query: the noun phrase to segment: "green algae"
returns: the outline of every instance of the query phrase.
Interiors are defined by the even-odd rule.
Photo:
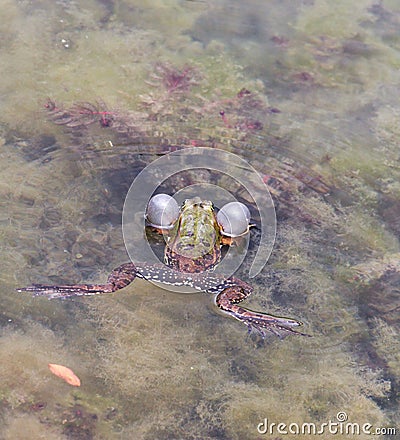
[[[344,37],[354,35],[362,30],[361,25],[362,22],[375,20],[373,16],[368,10],[371,2],[367,0],[358,2],[352,5],[344,0],[336,2],[334,5],[327,1],[323,0],[319,0],[311,7],[304,7],[301,12],[297,21],[297,28],[308,35],[312,34],[323,35],[334,37]]]
[[[97,429],[105,434],[112,431],[107,417],[116,401],[110,397],[97,395],[94,391],[97,387],[88,369],[89,365],[84,359],[83,353],[76,349],[74,353],[65,349],[63,337],[40,325],[31,323],[23,332],[6,330],[1,333],[0,351],[2,358],[7,367],[2,370],[0,395],[4,427],[3,438],[26,438],[29,432],[36,438],[70,438],[69,432],[73,429],[77,438],[92,438]],[[79,376],[83,386],[82,391],[73,388],[51,374],[48,368],[48,362],[69,365]],[[83,434],[90,428],[91,434],[87,437]]]
[[[318,347],[292,340],[283,346],[276,341],[268,346],[269,355],[267,359],[249,342],[239,350],[236,345],[240,334],[230,323],[218,323],[219,331],[213,335],[207,334],[214,329],[201,328],[192,315],[190,325],[180,316],[180,323],[176,320],[163,318],[158,312],[164,308],[176,309],[181,298],[164,298],[156,302],[151,298],[161,292],[142,291],[135,299],[135,308],[131,312],[125,302],[118,308],[113,305],[111,314],[109,304],[97,302],[96,317],[103,312],[108,324],[101,327],[100,334],[103,343],[98,347],[101,360],[97,373],[109,380],[108,385],[118,389],[122,396],[137,396],[124,410],[134,418],[133,425],[143,437],[167,438],[171,427],[185,439],[185,432],[194,437],[208,434],[208,429],[222,429],[226,438],[242,438],[250,434],[266,415],[272,420],[287,422],[308,420],[311,413],[314,421],[321,421],[333,416],[333,408],[348,410],[352,420],[370,419],[377,424],[383,424],[385,420],[376,405],[370,400],[370,396],[387,396],[386,385],[382,383],[379,373],[370,374],[368,382],[352,367],[347,354],[341,353],[339,349],[326,349],[319,363],[308,354]],[[154,422],[149,426],[146,416],[149,408],[153,409]],[[152,312],[152,321],[148,322],[148,301]],[[181,326],[186,330],[176,339],[176,333]],[[136,324],[133,328],[129,322],[129,314]],[[156,367],[161,361],[164,366],[162,372]],[[168,353],[161,349],[167,340]],[[182,394],[176,395],[176,389],[185,390]],[[219,412],[210,415],[210,407]],[[163,395],[166,399],[159,400],[156,396]],[[144,339],[140,337],[144,330],[146,335]],[[283,411],[282,401],[287,403]],[[281,371],[276,376],[272,371]],[[302,367],[297,366],[301,358]],[[216,335],[225,336],[222,340]]]

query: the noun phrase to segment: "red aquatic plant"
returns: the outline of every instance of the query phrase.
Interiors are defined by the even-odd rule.
[[[154,86],[162,85],[170,93],[184,92],[190,89],[190,87],[198,83],[199,77],[199,72],[193,67],[186,65],[179,69],[168,63],[157,63],[154,67],[153,71],[150,75],[150,81],[147,83]]]
[[[114,113],[109,111],[105,103],[99,100],[93,103],[87,102],[79,102],[73,105],[71,108],[65,109],[62,106],[58,106],[53,100],[48,99],[45,106],[53,123],[66,126],[71,128],[88,126],[94,123],[98,123],[103,127],[110,127],[113,123],[114,117]]]
[[[255,93],[243,87],[236,95],[231,98],[220,100],[207,101],[205,98],[203,101],[203,106],[193,109],[198,113],[202,115],[218,115],[225,128],[247,133],[249,132],[262,130],[267,116],[271,113],[279,113],[279,109],[269,107],[265,99],[257,93]]]
[[[287,47],[289,43],[289,39],[286,37],[278,35],[273,35],[270,40],[276,45],[281,47],[285,48]]]
[[[222,122],[224,128],[240,133],[241,138],[252,132],[263,130],[269,114],[280,112],[275,108],[269,107],[265,98],[262,94],[250,90],[244,87],[234,95],[228,98],[215,95],[211,97],[201,95],[201,89],[194,93],[188,93],[191,87],[200,84],[201,75],[196,67],[186,65],[179,68],[167,63],[160,63],[153,65],[147,84],[151,85],[155,89],[139,96],[142,104],[139,111],[110,111],[105,103],[100,100],[93,102],[79,102],[67,108],[57,105],[53,100],[49,99],[45,106],[49,114],[49,119],[56,124],[72,128],[77,131],[86,129],[90,125],[97,123],[102,127],[111,127],[114,132],[125,136],[136,137],[152,133],[157,124],[157,131],[165,121],[167,130],[176,121],[189,123],[195,126],[200,123],[205,125],[209,130],[218,129]]]

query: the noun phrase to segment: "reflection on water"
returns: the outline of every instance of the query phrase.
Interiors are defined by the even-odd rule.
[[[400,134],[398,85],[400,8],[395,1],[292,1],[254,0],[249,2],[153,1],[20,2],[5,0],[1,14],[0,154],[2,163],[0,235],[2,240],[0,371],[1,438],[34,438],[253,439],[265,437],[256,428],[266,417],[272,423],[330,422],[342,410],[351,422],[399,429],[398,389],[400,377],[399,338],[399,243],[400,183],[397,140]],[[34,282],[50,283],[104,281],[109,271],[127,259],[121,232],[121,210],[130,183],[148,162],[172,147],[213,146],[231,151],[250,161],[270,186],[279,218],[276,244],[268,265],[255,280],[251,308],[300,319],[313,338],[259,339],[247,335],[241,324],[216,314],[208,295],[181,295],[163,290],[141,280],[115,295],[59,302],[36,299],[15,292],[15,288]],[[75,390],[49,374],[47,363],[69,365],[79,376],[83,385]],[[170,192],[215,176],[204,173],[172,176],[164,186]],[[247,195],[221,176],[216,181],[247,202]],[[49,96],[58,107],[44,109]],[[326,434],[324,438],[348,438],[343,434]],[[273,437],[297,438],[274,431]],[[251,238],[256,244],[259,230],[253,229]],[[250,244],[250,260],[257,246]],[[246,265],[238,274],[246,277]]]

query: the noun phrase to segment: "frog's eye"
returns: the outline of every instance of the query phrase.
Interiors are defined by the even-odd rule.
[[[224,205],[220,210],[217,215],[217,221],[221,228],[221,234],[231,237],[237,237],[243,235],[247,233],[249,229],[250,217],[250,213],[248,208],[243,204],[239,202],[231,202]]]
[[[175,199],[169,195],[165,194],[157,194],[151,198],[147,206],[145,216],[151,226],[157,227],[163,229],[170,229],[178,218],[179,216],[179,207]]]

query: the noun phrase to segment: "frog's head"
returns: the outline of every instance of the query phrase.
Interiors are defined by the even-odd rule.
[[[180,208],[174,198],[166,194],[157,194],[150,199],[146,211],[146,215],[147,225],[151,226],[161,231],[165,231],[173,229],[180,218],[188,213],[198,212],[201,210],[209,216],[213,215],[214,208],[212,202],[207,200],[203,200],[199,197],[195,197],[190,199],[186,199]],[[216,217],[220,232],[223,236],[235,238],[247,234],[250,228],[250,212],[246,205],[236,201],[225,204],[219,211]]]
[[[195,197],[190,199],[186,199],[182,205],[181,209],[181,213],[195,209],[199,209],[199,208],[210,213],[214,210],[212,202],[207,200],[203,200],[199,197]]]

